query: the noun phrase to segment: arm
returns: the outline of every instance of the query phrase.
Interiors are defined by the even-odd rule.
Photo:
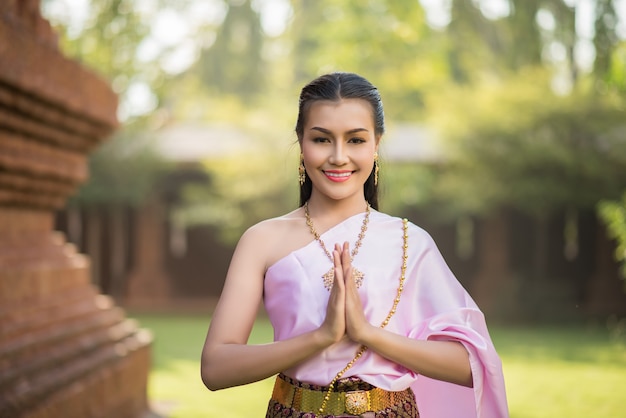
[[[354,280],[345,280],[346,294],[346,328],[349,338],[358,343],[364,345],[384,357],[417,373],[434,379],[441,380],[469,387],[473,384],[468,352],[460,342],[454,341],[443,341],[417,340],[393,333],[369,323],[365,317],[360,298]],[[336,246],[334,253],[335,263],[341,265],[343,269],[338,269],[342,277],[351,278],[351,268],[349,247],[345,243],[343,248]]]
[[[473,385],[468,352],[460,342],[452,341],[415,340],[380,328],[369,325],[368,329],[359,336],[359,342],[382,356],[415,372],[431,378],[470,387]]]
[[[247,343],[263,293],[263,279],[265,271],[268,232],[258,226],[247,231],[242,237],[234,253],[221,296],[213,316],[202,352],[201,365],[201,376],[204,383],[211,391],[249,383],[266,378],[294,366],[339,340],[345,333],[342,290],[343,286],[331,293],[331,299],[324,324],[318,329],[287,340],[259,345],[248,345]]]

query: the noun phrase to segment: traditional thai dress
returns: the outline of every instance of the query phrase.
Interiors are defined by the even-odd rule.
[[[408,263],[404,288],[397,310],[384,329],[417,340],[452,340],[461,342],[468,351],[473,379],[473,389],[428,378],[386,359],[371,350],[367,350],[343,376],[388,391],[397,392],[413,389],[420,418],[508,418],[508,411],[501,362],[491,341],[483,315],[475,303],[450,270],[429,234],[413,224],[408,225]],[[324,286],[322,277],[333,265],[316,240],[307,245],[292,252],[272,265],[266,272],[264,286],[264,304],[274,329],[274,340],[284,340],[317,329],[325,319],[329,292]],[[358,254],[354,257],[353,265],[365,275],[359,291],[366,316],[371,324],[378,325],[386,318],[396,296],[401,273],[403,238],[403,220],[372,210],[367,231]],[[281,377],[297,384],[320,386],[327,386],[355,355],[360,346],[346,339],[329,347],[295,367],[284,371]],[[328,248],[347,241],[352,245],[360,231],[364,214],[358,214],[333,227],[320,236]],[[295,410],[291,416],[317,416],[310,412],[298,415]],[[270,407],[281,408],[271,401]]]

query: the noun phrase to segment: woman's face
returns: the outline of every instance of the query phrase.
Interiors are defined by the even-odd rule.
[[[306,171],[313,184],[313,194],[319,193],[334,200],[339,200],[352,197],[363,198],[363,186],[372,171],[379,140],[375,133],[373,115],[371,106],[367,101],[360,99],[343,99],[339,101],[316,101],[309,108],[301,142],[301,147]]]

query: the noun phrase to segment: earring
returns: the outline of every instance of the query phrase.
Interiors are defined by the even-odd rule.
[[[380,169],[378,158],[378,154],[376,151],[374,154],[374,185],[376,186],[378,185],[379,167]]]
[[[298,170],[299,176],[298,174],[298,178],[300,186],[303,186],[305,182],[306,174],[304,163],[303,154],[300,154],[300,162]]]

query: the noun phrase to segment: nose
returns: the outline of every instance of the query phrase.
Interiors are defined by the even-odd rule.
[[[346,148],[342,141],[336,141],[333,148],[329,161],[332,165],[341,166],[347,164],[349,159]]]

